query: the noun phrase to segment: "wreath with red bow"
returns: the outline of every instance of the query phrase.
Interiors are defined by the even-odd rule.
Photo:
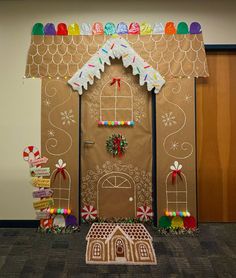
[[[123,135],[119,134],[112,134],[112,136],[109,136],[109,137],[106,142],[106,147],[107,151],[113,155],[114,156],[121,156],[125,153],[128,143]]]

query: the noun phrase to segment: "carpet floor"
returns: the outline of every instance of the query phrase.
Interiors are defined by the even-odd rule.
[[[232,224],[202,224],[199,226],[200,230],[200,234],[195,237],[160,236],[149,227],[148,229],[153,238],[154,247],[158,261],[158,265],[142,266],[118,265],[86,265],[85,258],[86,243],[85,238],[89,229],[89,225],[82,225],[80,233],[63,235],[45,234],[36,233],[34,229],[29,228],[25,229],[5,228],[0,228],[0,277],[21,277],[25,278],[30,277],[94,277],[146,277],[190,277],[236,277],[236,223]]]

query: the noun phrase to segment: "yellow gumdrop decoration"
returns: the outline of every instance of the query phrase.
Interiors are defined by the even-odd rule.
[[[145,22],[141,23],[140,27],[140,31],[141,35],[148,35],[152,34],[152,30],[153,32],[151,25],[149,23]]]
[[[173,217],[173,218],[171,222],[171,227],[174,228],[183,228],[184,224],[183,226],[183,221],[181,217],[177,216]]]
[[[74,24],[70,24],[68,28],[68,35],[80,35],[80,29],[78,24],[76,23],[72,23]]]

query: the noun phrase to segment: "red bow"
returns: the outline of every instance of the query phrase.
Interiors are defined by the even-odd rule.
[[[120,156],[122,156],[121,148],[120,144],[121,140],[121,138],[116,138],[113,140],[114,146],[115,144],[115,149],[117,149],[119,157]]]
[[[176,183],[176,179],[177,175],[179,176],[182,181],[181,170],[173,170],[172,175],[172,184],[175,184]]]
[[[109,84],[111,85],[115,84],[117,82],[119,90],[121,85],[120,84],[121,78],[113,78],[111,83]]]
[[[63,177],[64,181],[66,178],[66,177],[65,173],[64,168],[58,168],[54,177],[54,182],[56,178],[56,176],[59,174],[57,173],[61,173]]]

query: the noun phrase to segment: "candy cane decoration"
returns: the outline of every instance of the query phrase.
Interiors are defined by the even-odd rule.
[[[153,216],[153,214],[152,210],[149,206],[143,205],[145,206],[138,207],[137,212],[137,218],[138,218],[142,221],[146,221],[150,220]]]
[[[81,214],[82,218],[86,220],[94,220],[97,216],[97,211],[93,206],[89,205],[85,205],[82,209]]]
[[[40,158],[40,153],[38,148],[34,146],[29,146],[25,148],[23,152],[23,158],[26,162],[27,161],[38,159]]]

